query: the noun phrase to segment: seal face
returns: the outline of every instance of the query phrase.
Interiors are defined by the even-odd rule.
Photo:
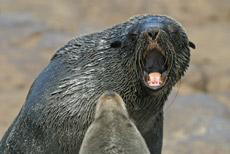
[[[145,18],[141,20],[135,25],[131,28],[127,36],[131,40],[135,43],[135,51],[137,55],[136,60],[137,65],[138,73],[144,85],[150,89],[154,91],[159,90],[165,86],[168,81],[169,75],[174,63],[176,63],[175,59],[175,55],[182,46],[187,46],[188,42],[184,42],[185,39],[183,38],[185,33],[181,26],[170,18],[159,16],[151,16]],[[184,58],[185,61],[189,61],[189,53],[186,53]]]

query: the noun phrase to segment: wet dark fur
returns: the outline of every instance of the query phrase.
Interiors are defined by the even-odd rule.
[[[145,139],[151,153],[161,153],[163,128],[163,106],[172,88],[184,73],[189,64],[189,59],[190,55],[189,48],[190,43],[181,25],[169,18],[164,16],[140,15],[104,31],[74,38],[54,54],[50,63],[37,78],[34,82],[30,90],[25,103],[20,112],[2,139],[0,146],[0,153],[56,153],[78,153],[85,132],[93,119],[95,104],[101,93],[107,90],[112,90],[118,92],[127,104],[126,105],[130,115],[134,119],[139,130]],[[167,65],[171,68],[168,80],[164,88],[155,92],[143,85],[141,73],[143,71],[144,53],[149,45],[143,35],[137,35],[132,32],[143,18],[158,18],[167,19],[168,23],[174,25],[178,29],[172,33],[162,32],[158,41],[158,45],[166,57]]]

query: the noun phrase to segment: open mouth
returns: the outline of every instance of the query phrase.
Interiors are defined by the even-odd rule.
[[[153,90],[158,90],[162,88],[165,84],[167,80],[168,72],[168,67],[167,62],[165,57],[161,52],[156,49],[151,49],[153,50],[148,51],[144,58],[144,65],[143,80],[145,85],[149,88]]]

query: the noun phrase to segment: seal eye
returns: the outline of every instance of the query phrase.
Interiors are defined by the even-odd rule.
[[[137,36],[137,34],[131,34],[130,37],[131,40],[134,41],[136,40]]]
[[[178,30],[174,29],[173,29],[169,31],[169,36],[174,39],[178,38],[179,34],[177,33],[179,33]]]
[[[179,33],[177,28],[175,27],[169,26],[167,31],[168,31],[170,37],[174,38],[178,37],[178,33]]]
[[[169,33],[171,37],[172,36],[173,36],[177,34],[177,32],[175,31],[173,31]]]
[[[137,39],[138,35],[138,31],[135,30],[135,31],[130,32],[128,35],[129,38],[133,41],[135,41]]]

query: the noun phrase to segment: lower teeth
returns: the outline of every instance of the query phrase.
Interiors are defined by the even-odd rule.
[[[161,85],[162,82],[156,83],[155,84],[150,82],[149,80],[148,82],[149,86],[157,86]]]
[[[162,82],[162,77],[161,73],[155,72],[151,72],[153,73],[149,73],[148,76],[148,85],[151,86],[160,86]]]

